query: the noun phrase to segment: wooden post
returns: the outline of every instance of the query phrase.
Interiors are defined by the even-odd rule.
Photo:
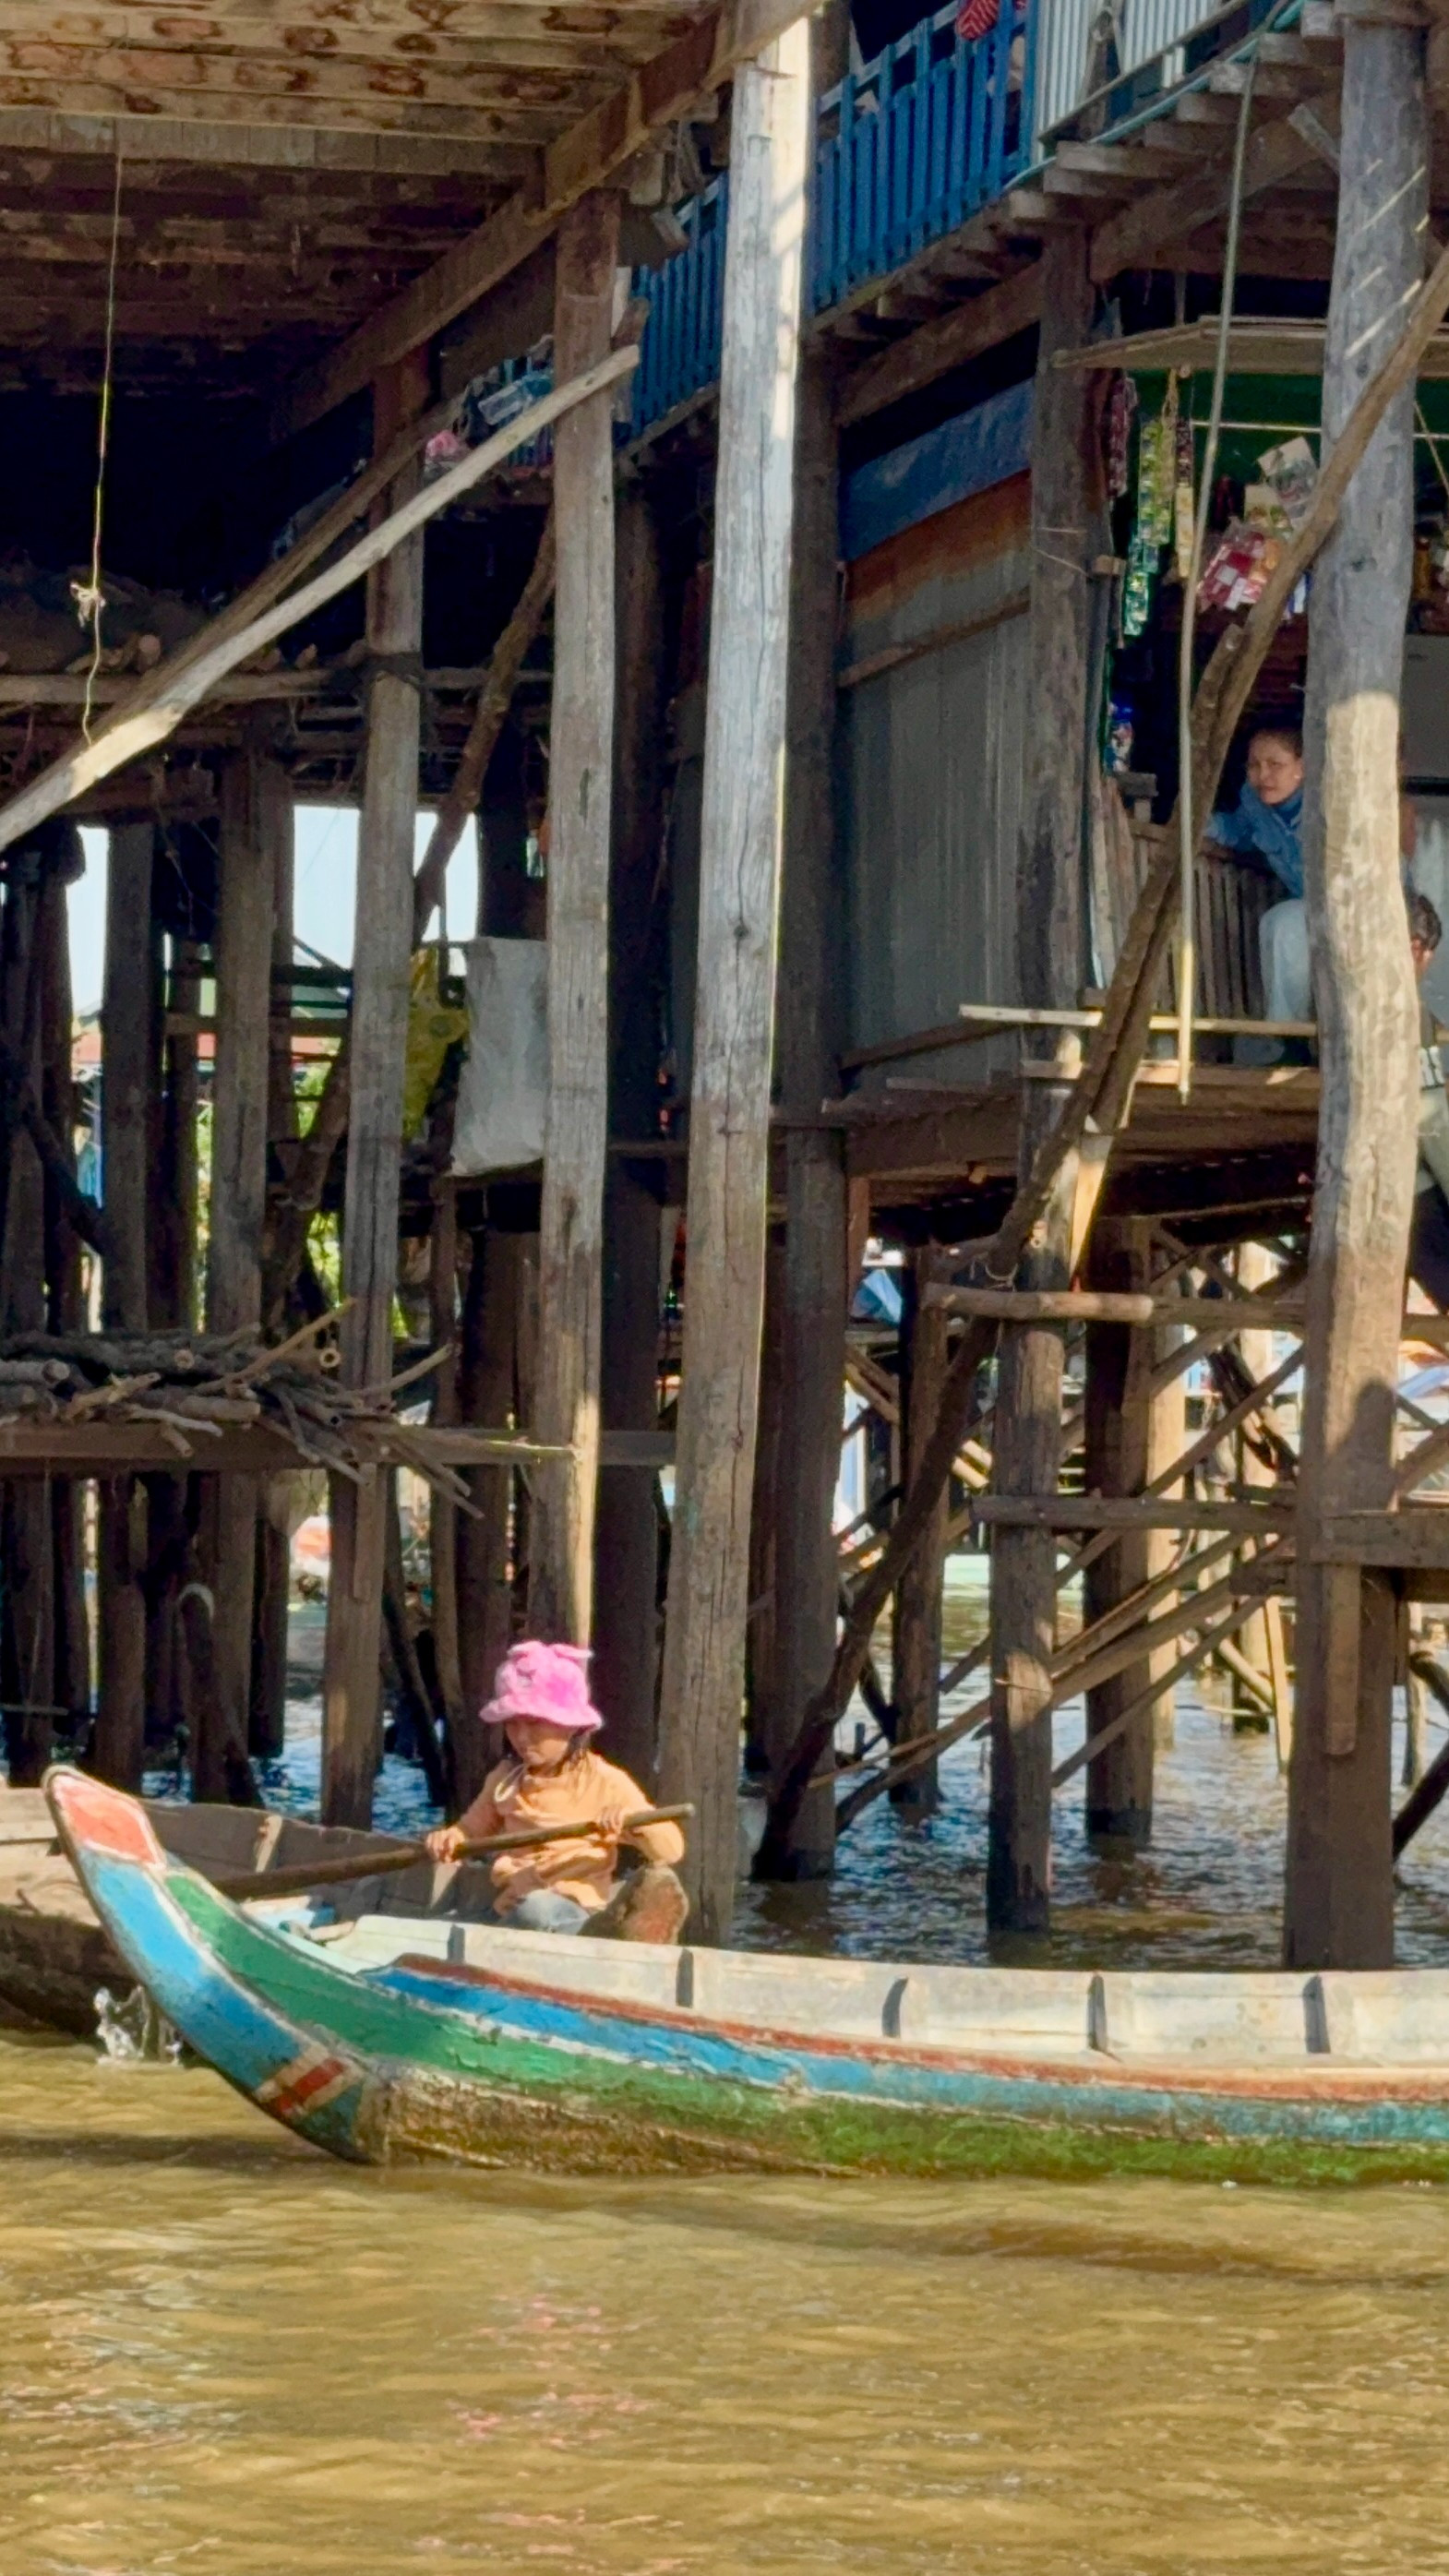
[[[1258,1426],[1245,1423],[1233,1443],[1239,1482],[1245,1487],[1269,1489],[1277,1482],[1272,1467],[1260,1457],[1246,1435]],[[1255,1672],[1270,1680],[1269,1624],[1265,1607],[1244,1625],[1237,1642],[1242,1655]],[[1248,1294],[1265,1287],[1277,1268],[1262,1245],[1243,1243],[1237,1251],[1236,1274],[1240,1290]],[[1244,1367],[1251,1380],[1260,1381],[1270,1374],[1273,1364],[1273,1340],[1268,1332],[1244,1332],[1238,1341]],[[1246,1687],[1239,1684],[1233,1691],[1234,1728],[1263,1729],[1267,1721]]]
[[[1089,392],[1084,376],[1054,367],[1056,351],[1086,339],[1093,314],[1086,235],[1076,226],[1048,235],[1042,256],[1043,317],[1038,362],[1032,466],[1032,567],[1022,824],[1017,895],[1018,960],[1023,1002],[1033,1007],[1073,1005],[1084,963],[1081,846],[1087,740],[1094,712],[1087,707],[1090,621],[1087,581],[1101,499]],[[994,1534],[991,1573],[994,1705],[987,1897],[988,1922],[1000,1933],[1039,1933],[1048,1928],[1051,1778],[1050,1663],[1055,1631],[1055,1547],[1049,1532],[1002,1529]],[[1059,1469],[1063,1337],[1058,1330],[1007,1325],[1000,1336],[994,1453],[994,1487],[1003,1493],[1040,1494],[1055,1490]],[[1076,1170],[1070,1157],[1018,1278],[1023,1287],[1065,1286],[1069,1281]],[[1053,1114],[1048,1086],[1032,1083],[1023,1092],[1021,1169]]]
[[[803,18],[737,75],[733,94],[730,216],[726,254],[687,1214],[688,1258],[673,1530],[661,1699],[661,1796],[696,1804],[689,1862],[696,1938],[723,1940],[732,1914],[757,1382],[760,1355],[781,842],[796,376],[809,124],[808,29]]]
[[[950,1496],[948,1485],[938,1497],[925,1541],[903,1577],[896,1596],[892,1695],[901,1740],[914,1740],[936,1729],[939,1716],[943,1591]],[[903,1316],[901,1389],[902,1479],[907,1486],[919,1467],[922,1452],[935,1424],[948,1364],[948,1320],[941,1307],[923,1303],[921,1293],[933,1276],[933,1250],[923,1246],[914,1254]],[[892,1802],[903,1816],[917,1821],[933,1812],[939,1802],[937,1767],[933,1762],[914,1772],[892,1794]]]
[[[832,1522],[843,1421],[848,1229],[843,1135],[793,1126],[787,1131],[778,1426],[775,1480],[775,1592],[771,1666],[761,1714],[772,1775],[779,1775],[792,1749],[802,1708],[828,1678],[836,1642],[840,1572]],[[839,580],[837,432],[830,356],[823,346],[803,352],[799,372],[790,606],[783,868],[776,1058],[780,1102],[786,1113],[810,1119],[834,1084],[842,977],[835,882],[833,773]],[[826,1876],[834,1867],[834,1793],[829,1784],[806,1795],[785,1850],[770,1855],[772,1871],[803,1879]]]
[[[68,885],[83,864],[78,833],[66,826],[71,846],[69,863],[49,869],[42,890],[43,976],[41,1043],[43,1109],[74,1171],[73,1005],[68,936]],[[80,1481],[57,1477],[51,1488],[55,1578],[54,1701],[67,1711],[72,1731],[85,1725],[91,1704],[91,1657],[85,1559],[85,1487]],[[85,1306],[79,1242],[54,1181],[48,1178],[45,1203],[46,1321],[51,1332],[84,1330]]]
[[[477,1714],[491,1694],[496,1668],[512,1637],[512,1595],[509,1554],[515,1478],[508,1467],[481,1467],[467,1471],[473,1512],[457,1516],[457,1604],[463,1721],[451,1748],[453,1798],[461,1811],[481,1789],[487,1766],[487,1744]],[[482,1226],[474,1234],[460,1327],[459,1410],[461,1421],[498,1429],[518,1420],[515,1366],[522,1236]]]
[[[33,1479],[4,1484],[0,1528],[3,1537],[4,1613],[0,1631],[0,1696],[4,1699],[3,1737],[11,1785],[33,1785],[40,1779],[50,1754],[54,1690],[55,1592],[50,1497]],[[54,827],[30,847],[14,850],[7,861],[3,923],[0,933],[0,1000],[7,1043],[38,1089],[41,1081],[46,929],[45,887]],[[2,1140],[6,1161],[0,1239],[0,1326],[6,1333],[44,1330],[46,1318],[45,1261],[45,1179],[35,1144],[10,1111]]]
[[[218,1335],[259,1327],[267,1158],[272,950],[276,886],[276,838],[289,825],[284,779],[255,739],[227,760],[222,777],[219,906],[215,952],[216,1020],[211,1179],[205,1297],[207,1330]],[[211,1690],[197,1695],[192,1794],[200,1799],[226,1799],[250,1738],[258,1486],[253,1476],[206,1477],[202,1511],[203,1549],[212,1601]]]
[[[420,532],[395,549],[367,580],[367,640],[375,661],[369,681],[365,785],[359,840],[351,1034],[351,1098],[344,1205],[343,1288],[351,1302],[342,1327],[342,1367],[347,1384],[384,1384],[392,1375],[392,1309],[397,1273],[403,1087],[409,993],[420,714],[416,665],[422,648],[423,538]],[[323,1690],[323,1816],[328,1823],[368,1825],[379,1750],[380,1658],[386,1517],[385,1481],[375,1472],[358,1485],[334,1477],[330,1492],[331,1556]],[[379,454],[426,401],[425,359],[418,352],[380,377],[374,389],[373,447]],[[418,471],[413,465],[390,488],[391,507],[408,498]]]
[[[1188,1445],[1185,1373],[1178,1372],[1149,1399],[1148,1480],[1154,1484],[1183,1454]],[[1157,1750],[1171,1749],[1175,1739],[1175,1688],[1169,1680],[1152,1708],[1153,1739]],[[1146,1561],[1149,1578],[1154,1580],[1170,1567],[1177,1542],[1172,1532],[1148,1532]],[[1150,1337],[1154,1373],[1168,1363],[1183,1338],[1182,1327],[1158,1327]],[[1165,1648],[1148,1662],[1148,1672],[1167,1676],[1175,1659],[1172,1651]],[[1180,1479],[1163,1489],[1166,1500],[1180,1499],[1184,1488]],[[1176,1596],[1169,1594],[1164,1606],[1172,1606]]]
[[[458,1588],[458,1527],[461,1517],[452,1499],[435,1490],[428,1497],[429,1558],[434,1666],[446,1740],[447,1767],[450,1786],[457,1781],[457,1745],[467,1726],[460,1647]],[[429,1254],[430,1334],[434,1347],[449,1353],[433,1378],[432,1422],[439,1426],[457,1423],[459,1375],[457,1283],[458,1228],[456,1192],[445,1182],[435,1191]]]
[[[1122,1497],[1142,1493],[1151,1477],[1153,1330],[1114,1324],[1087,1326],[1084,1484],[1088,1493]],[[1147,1702],[1086,1767],[1086,1830],[1093,1844],[1112,1852],[1142,1848],[1151,1840],[1155,1738],[1153,1707]],[[1124,1534],[1089,1564],[1084,1577],[1083,1618],[1090,1625],[1153,1578],[1150,1532]],[[1105,1291],[1142,1291],[1150,1286],[1152,1259],[1140,1225],[1099,1219],[1093,1236],[1089,1284]],[[1145,1659],[1087,1693],[1087,1732],[1090,1740],[1142,1697],[1152,1673]]]
[[[613,442],[611,402],[607,394],[580,405],[557,426],[554,469],[557,569],[547,885],[549,1091],[546,1118],[540,1252],[541,1327],[537,1435],[573,1447],[571,1463],[539,1470],[535,1480],[528,1618],[536,1635],[588,1645],[592,1626],[593,1540],[599,1444],[604,1180],[607,1142],[608,904],[615,653]],[[554,365],[560,382],[597,363],[610,349],[619,233],[619,198],[601,190],[579,201],[559,226],[556,254]]]
[[[662,754],[666,711],[667,667],[660,533],[649,483],[636,477],[620,491],[617,524],[617,687],[609,937],[610,1007],[609,1126],[615,1139],[649,1139],[658,1122],[659,991],[665,972],[658,881],[664,822]],[[655,1469],[612,1465],[600,1473],[595,1541],[594,1687],[616,1759],[652,1788],[656,1755],[659,1543]],[[658,1422],[660,1220],[656,1165],[631,1164],[615,1152],[609,1160],[605,1194],[601,1404],[606,1428],[654,1430]]]
[[[1400,873],[1397,754],[1403,639],[1410,584],[1414,503],[1413,386],[1395,398],[1353,476],[1313,579],[1307,700],[1308,774],[1304,840],[1307,907],[1320,1038],[1321,1100],[1307,1302],[1305,1403],[1298,1492],[1297,1700],[1290,1772],[1284,1954],[1291,1968],[1376,1968],[1392,1964],[1391,1714],[1396,1624],[1391,1581],[1352,1563],[1316,1563],[1325,1519],[1340,1511],[1386,1507],[1415,1150],[1417,1014]],[[1427,150],[1422,31],[1345,14],[1338,227],[1324,366],[1324,455],[1392,344],[1423,270]]]
[[[148,1212],[150,1208],[149,1104],[153,1087],[152,878],[154,827],[149,820],[113,828],[109,838],[102,1024],[103,1049],[102,1152],[108,1247],[102,1277],[102,1322],[130,1332],[148,1325]],[[146,1552],[144,1497],[135,1478],[116,1478],[101,1483],[98,1496],[98,1714],[91,1761],[99,1775],[131,1790],[140,1786],[145,1720],[146,1608],[140,1579]]]
[[[755,1455],[750,1507],[746,1675],[746,1765],[755,1776],[768,1771],[767,1727],[774,1725],[769,1706],[777,1672],[776,1651],[779,1456],[783,1382],[785,1261],[783,1227],[772,1223],[767,1236]]]
[[[294,1481],[289,1475],[270,1479],[260,1491],[256,1533],[256,1608],[248,1745],[252,1755],[275,1760],[285,1749],[290,1593],[289,1505]],[[286,776],[279,772],[268,783],[275,800],[266,835],[273,866],[273,889],[267,1119],[269,1174],[297,1137],[298,1121],[292,1057],[291,995],[294,954],[294,818]],[[267,1296],[264,1264],[261,1295]]]

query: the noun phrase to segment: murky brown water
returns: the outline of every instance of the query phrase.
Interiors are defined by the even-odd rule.
[[[0,2040],[0,2568],[15,2576],[398,2576],[493,2564],[615,2576],[841,2571],[857,2576],[1225,2576],[1228,2570],[1449,2571],[1449,2197],[1420,2189],[1315,2197],[1155,2185],[547,2184],[504,2178],[358,2174],[328,2163],[261,2121],[205,2071],[107,2069],[78,2044]]]
[[[585,2576],[765,2576],[798,2569],[865,2576],[1210,2576],[1263,2569],[1327,2576],[1449,2570],[1449,2195],[1418,2188],[1313,2196],[1162,2184],[543,2183],[522,2177],[362,2175],[324,2161],[259,2118],[205,2071],[107,2066],[81,2045],[0,2037],[0,2576],[374,2576],[535,2564]],[[1124,1867],[1093,1858],[1069,1794],[1056,1834],[1057,1957],[1191,1964],[1269,1963],[1275,1955],[1283,1802],[1271,1745],[1183,1696],[1175,1746],[1161,1756],[1155,1848]],[[847,1841],[830,1887],[744,1892],[739,1939],[901,1956],[981,1956],[985,1781],[976,1749],[950,1761],[941,1815],[908,1830],[880,1803]],[[1400,1955],[1449,1960],[1449,1807],[1405,1863]],[[274,1792],[307,1806],[315,1753],[300,1722]],[[417,1775],[390,1761],[382,1789],[391,1824],[421,1820]],[[947,1651],[960,1651],[979,1609],[952,1605]],[[1059,1750],[1078,1739],[1080,1713],[1062,1713]]]

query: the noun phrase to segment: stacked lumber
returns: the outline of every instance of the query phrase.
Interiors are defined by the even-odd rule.
[[[301,1462],[356,1481],[377,1462],[384,1441],[389,1459],[411,1465],[441,1491],[467,1505],[467,1488],[454,1470],[431,1455],[426,1440],[398,1418],[394,1401],[401,1386],[437,1366],[441,1352],[384,1385],[355,1389],[340,1383],[334,1317],[328,1314],[276,1346],[266,1346],[252,1328],[224,1337],[176,1331],[15,1334],[0,1342],[0,1426],[23,1419],[72,1426],[100,1420],[154,1428],[188,1465],[203,1466],[206,1440],[261,1424],[285,1437]]]

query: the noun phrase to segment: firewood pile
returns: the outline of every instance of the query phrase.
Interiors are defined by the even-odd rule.
[[[334,1316],[328,1314],[276,1346],[264,1346],[251,1329],[225,1338],[177,1331],[70,1334],[22,1333],[0,1340],[0,1424],[22,1420],[70,1426],[101,1421],[154,1427],[186,1463],[204,1469],[206,1444],[230,1432],[262,1424],[285,1437],[301,1462],[356,1480],[386,1452],[389,1461],[413,1467],[442,1493],[467,1506],[468,1489],[456,1472],[432,1459],[419,1427],[400,1421],[394,1400],[402,1386],[429,1373],[446,1354],[436,1353],[386,1384],[357,1390],[340,1383]]]

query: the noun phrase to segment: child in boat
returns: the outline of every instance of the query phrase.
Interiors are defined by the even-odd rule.
[[[458,1821],[428,1834],[427,1847],[434,1860],[452,1860],[465,1843],[542,1825],[589,1821],[594,1832],[497,1855],[492,1862],[495,1915],[517,1928],[667,1942],[677,1941],[687,1913],[687,1899],[672,1866],[684,1855],[684,1837],[672,1821],[625,1829],[626,1819],[652,1803],[626,1771],[603,1760],[588,1741],[604,1723],[589,1697],[586,1649],[525,1640],[506,1653],[498,1669],[493,1698],[480,1712],[481,1722],[504,1726],[511,1755],[490,1773],[479,1795]],[[643,1854],[648,1867],[616,1885],[617,1855],[624,1840]]]

